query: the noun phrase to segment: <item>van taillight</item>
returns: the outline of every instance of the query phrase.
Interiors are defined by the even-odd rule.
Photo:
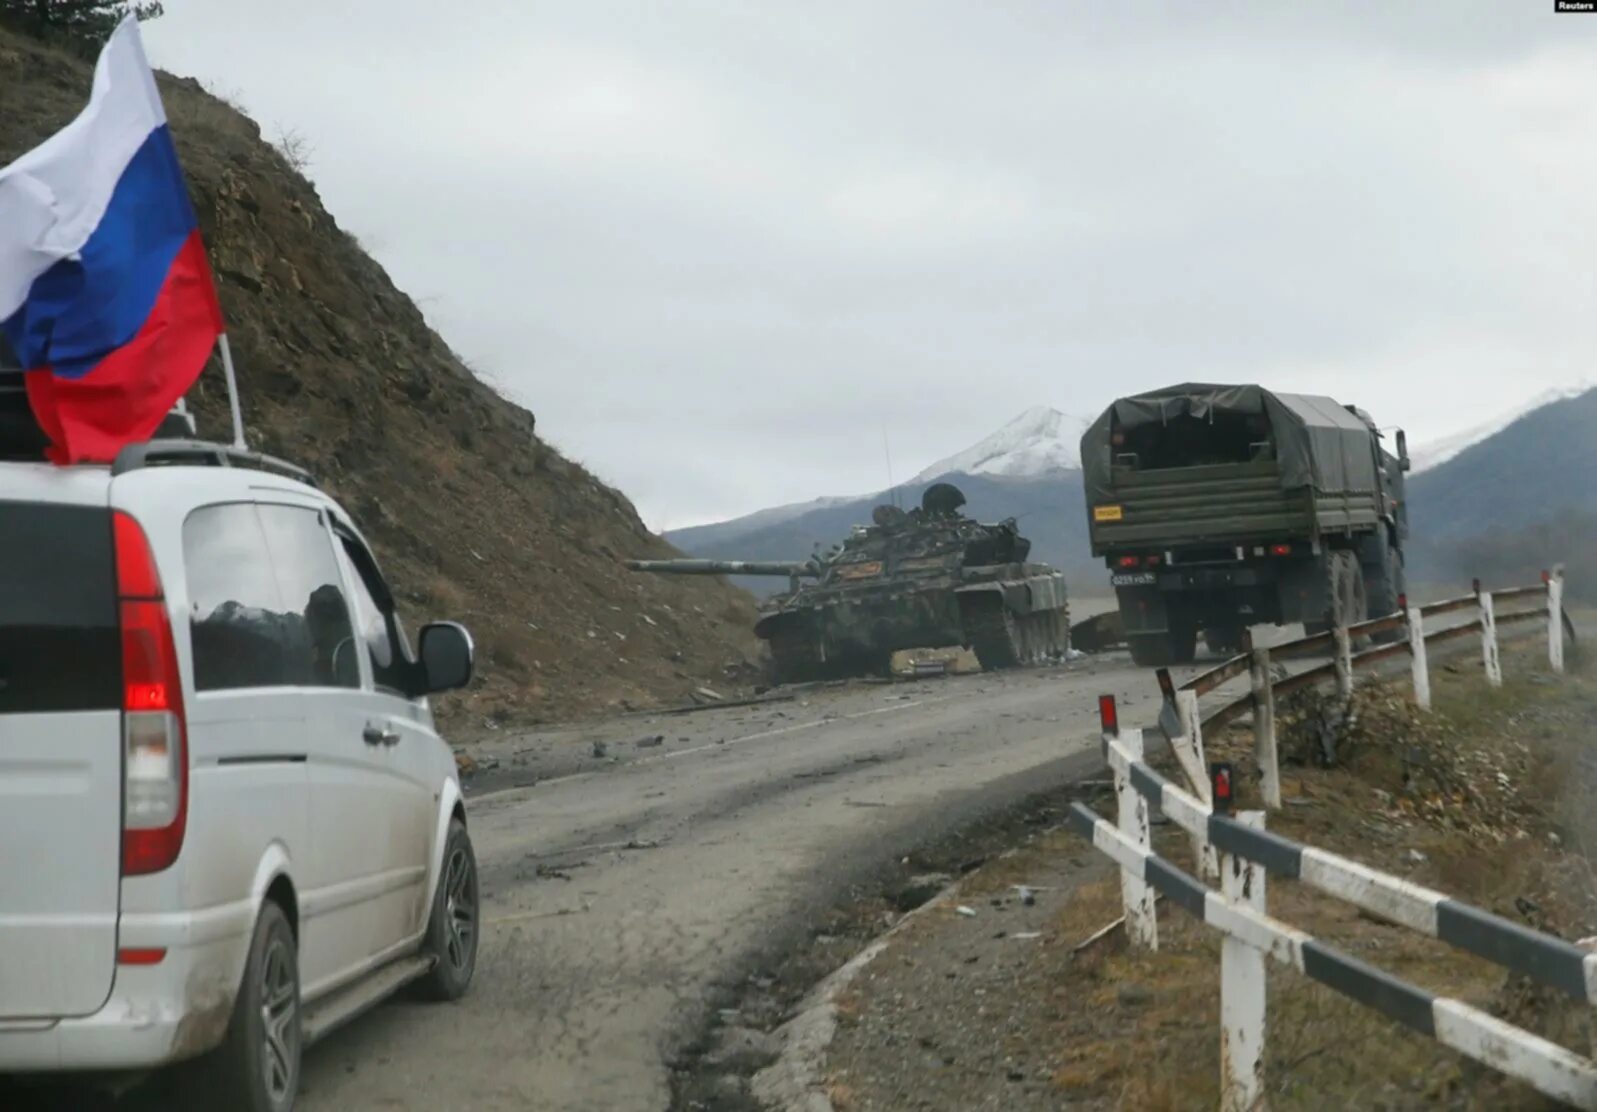
[[[188,760],[181,683],[171,625],[153,557],[143,530],[131,516],[118,511],[114,516],[123,678],[124,792],[123,875],[141,875],[161,871],[175,862],[185,838],[188,787]]]

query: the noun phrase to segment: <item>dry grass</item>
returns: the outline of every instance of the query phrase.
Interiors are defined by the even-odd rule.
[[[1597,710],[1597,678],[1589,667],[1549,685],[1529,649],[1507,657],[1512,670],[1502,690],[1488,689],[1469,665],[1437,673],[1435,714],[1423,717],[1390,689],[1374,687],[1362,696],[1365,728],[1343,768],[1292,767],[1283,771],[1289,807],[1271,818],[1271,829],[1442,890],[1529,925],[1576,939],[1597,932],[1597,888],[1588,856],[1588,792],[1597,779],[1586,774]],[[1071,1101],[1128,1109],[1213,1109],[1218,1101],[1218,935],[1166,903],[1161,908],[1158,953],[1130,952],[1122,934],[1063,964],[1061,990],[1079,1002],[1049,1034],[1064,1050],[1054,1082]],[[1272,1109],[1377,1108],[1541,1109],[1554,1104],[1280,965],[1271,965],[1266,1073]],[[1428,990],[1461,998],[1585,1054],[1592,1049],[1591,1012],[1426,937],[1361,916],[1355,909],[1291,882],[1270,879],[1270,914]],[[1062,937],[1080,940],[1120,914],[1118,878],[1085,887],[1061,916]],[[1244,729],[1211,739],[1210,756],[1251,768],[1250,738]],[[1189,843],[1182,831],[1163,826],[1155,836],[1158,851],[1190,869]]]

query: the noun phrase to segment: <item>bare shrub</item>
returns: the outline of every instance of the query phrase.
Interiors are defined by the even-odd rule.
[[[291,169],[303,176],[307,174],[315,147],[298,129],[284,128],[280,125],[278,131],[278,139],[272,144]]]

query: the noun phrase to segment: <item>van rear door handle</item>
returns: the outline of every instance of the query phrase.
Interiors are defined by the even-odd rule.
[[[399,741],[400,734],[389,725],[369,723],[364,727],[363,738],[366,744],[392,746]]]

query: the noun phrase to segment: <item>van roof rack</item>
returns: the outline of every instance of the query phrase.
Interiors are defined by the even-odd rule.
[[[120,451],[112,465],[111,472],[113,476],[153,466],[202,466],[239,467],[270,472],[313,486],[317,485],[310,473],[301,467],[269,455],[230,445],[190,439],[156,439],[130,445]]]

